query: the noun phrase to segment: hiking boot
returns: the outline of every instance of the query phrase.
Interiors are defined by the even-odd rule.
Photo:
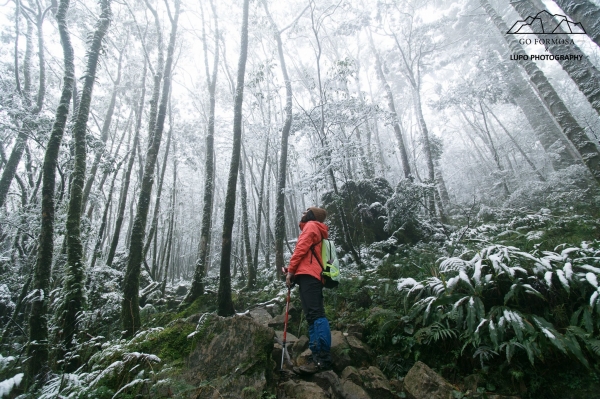
[[[318,354],[314,360],[317,364],[320,371],[324,371],[329,370],[332,368],[332,361],[331,357],[330,352],[322,352]]]
[[[302,366],[298,367],[294,367],[293,369],[296,374],[303,375],[311,375],[316,373],[320,371],[321,370],[318,364],[312,360],[311,359],[308,363]]]

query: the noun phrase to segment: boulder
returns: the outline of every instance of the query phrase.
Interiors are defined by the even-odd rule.
[[[358,324],[349,324],[351,325],[347,325],[347,332],[349,336],[353,336],[359,339],[360,340],[362,340],[364,331],[364,327],[362,325]]]
[[[292,352],[295,354],[299,354],[308,349],[309,343],[309,338],[304,335],[303,335],[295,342],[292,348]]]
[[[282,351],[282,347],[280,343],[275,343],[273,349],[272,354],[272,358],[275,362],[277,371],[281,369]],[[294,364],[294,360],[291,353],[288,352],[289,358],[289,362],[287,359],[287,355],[284,359],[284,365],[283,369],[291,369]],[[286,345],[288,347],[288,351],[290,350],[290,346]]]
[[[346,338],[346,340],[351,349],[351,355],[353,363],[357,365],[364,366],[368,366],[372,359],[372,352],[368,345],[364,343],[354,336],[349,334]]]
[[[315,383],[304,381],[295,381],[291,380],[279,385],[277,397],[281,399],[329,399],[332,397]]]
[[[366,368],[360,369],[359,372],[363,382],[363,386],[368,393],[374,398],[389,399],[393,399],[397,397],[392,391],[391,385],[381,370],[373,366]]]
[[[298,366],[302,366],[308,363],[312,355],[312,351],[309,349],[304,350],[301,354],[297,356],[296,361],[296,365]]]
[[[276,364],[277,369],[281,368],[282,351],[283,335],[283,331],[276,331],[275,341],[272,353],[272,357]],[[298,338],[288,332],[286,335],[286,346],[289,356],[289,360],[293,362],[293,358],[292,347],[294,343],[298,341]],[[286,364],[284,358],[284,366]],[[287,366],[291,366],[288,362]]]
[[[288,348],[289,351],[298,340],[298,338],[294,335],[292,334],[288,331],[286,334],[286,345]],[[275,331],[276,337],[276,342],[283,342],[283,331]]]
[[[343,380],[342,384],[342,388],[344,392],[345,398],[352,399],[371,399],[368,393],[362,388],[358,385],[351,381],[347,380]]]
[[[265,308],[269,313],[272,317],[274,317],[278,315],[282,312],[282,307],[280,304],[276,303],[270,303],[265,306]]]
[[[361,376],[356,368],[352,366],[347,366],[343,371],[341,375],[342,379],[351,381],[358,385],[362,385],[362,380]]]
[[[404,390],[417,399],[447,399],[452,397],[452,390],[459,390],[450,384],[443,378],[422,362],[418,361],[408,372],[404,379]]]
[[[269,322],[272,321],[273,317],[271,315],[266,309],[262,308],[255,308],[249,312],[250,316],[254,319],[260,324],[265,325],[263,326],[268,326]]]
[[[333,365],[333,369],[337,372],[341,372],[346,367],[352,364],[352,360],[350,356],[350,351],[351,349],[345,337],[341,331],[331,331],[331,353]]]
[[[182,297],[186,295],[188,290],[188,288],[186,285],[180,284],[177,288],[175,292],[175,295],[179,297]]]
[[[279,315],[269,320],[268,325],[267,323],[268,326],[277,330],[282,330],[284,329],[285,319],[285,315]],[[292,320],[292,316],[290,314],[288,318],[288,323]]]
[[[323,371],[315,374],[309,378],[309,381],[315,383],[321,387],[325,391],[333,393],[334,397],[343,397],[343,392],[341,383],[339,377],[331,370]]]
[[[193,397],[210,398],[214,396],[222,398],[259,398],[272,380],[273,363],[271,356],[275,332],[247,316],[237,316],[225,318],[216,316],[212,316],[206,323],[201,333],[195,335],[194,339],[198,340],[196,347],[188,357],[186,366],[181,374],[187,384],[198,387],[193,392]]]

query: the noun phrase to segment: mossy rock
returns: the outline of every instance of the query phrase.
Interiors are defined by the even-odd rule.
[[[272,373],[274,365],[271,356],[275,331],[264,326],[247,316],[237,316],[226,318],[211,316],[204,324],[202,336],[198,338],[196,347],[187,359],[186,366],[182,373],[183,378],[190,384],[196,387],[195,394],[201,397],[210,397],[210,393],[218,391],[223,397],[240,398],[250,398],[255,397],[253,392],[260,393],[272,386]]]

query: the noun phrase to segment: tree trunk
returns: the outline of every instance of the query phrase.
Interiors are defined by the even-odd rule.
[[[522,111],[537,138],[547,154],[553,168],[557,170],[564,168],[574,163],[579,158],[578,154],[572,154],[571,144],[567,141],[555,120],[536,93],[528,80],[523,76],[517,65],[510,64],[508,69],[511,79],[508,79],[509,83],[511,96]]]
[[[18,55],[19,55],[18,47],[20,32],[20,12],[21,14],[20,0],[15,0],[15,34],[14,57],[14,65],[15,79],[16,89],[19,94],[23,95],[20,82],[19,69],[19,59]]]
[[[114,174],[109,190],[102,218],[100,227],[98,233],[97,239],[93,251],[92,258],[90,264],[90,269],[93,269],[95,265],[96,259],[101,256],[101,252],[102,244],[103,239],[107,225],[108,214],[112,200],[112,198],[115,182],[117,175],[122,163],[126,159],[124,159],[118,163],[115,169]]]
[[[83,248],[81,240],[82,191],[84,186],[86,167],[86,138],[87,126],[94,83],[96,79],[96,71],[103,39],[108,29],[111,18],[110,0],[101,0],[100,3],[102,11],[88,51],[88,56],[85,75],[78,112],[73,131],[75,150],[74,168],[72,174],[72,180],[66,227],[67,253],[67,261],[64,285],[64,303],[59,316],[59,336],[62,342],[59,352],[59,358],[63,356],[72,349],[73,339],[78,330],[77,323],[77,315],[83,309],[85,298],[85,265],[83,259]],[[70,372],[78,368],[78,359],[65,360],[65,370]]]
[[[277,43],[280,66],[283,75],[286,92],[286,100],[285,109],[286,115],[282,131],[280,150],[280,156],[277,183],[275,205],[275,266],[278,274],[281,275],[282,271],[285,266],[283,241],[285,236],[285,213],[284,204],[287,172],[288,141],[293,117],[292,112],[292,88],[285,61],[281,37],[281,33],[275,23],[268,10],[266,2],[263,0],[263,5],[268,18],[271,24],[273,33]]]
[[[504,131],[509,138],[513,143],[517,149],[524,159],[528,164],[534,171],[540,180],[541,181],[546,181],[545,177],[541,173],[522,148],[504,125],[488,106],[486,105],[487,110],[489,111],[492,116]]]
[[[154,209],[152,222],[150,230],[143,249],[142,258],[144,262],[146,258],[151,245],[154,234],[156,234],[156,230],[158,222],[158,218],[160,210],[161,197],[162,189],[164,182],[165,173],[167,168],[167,164],[169,153],[169,149],[171,145],[171,139],[173,130],[173,126],[170,126],[166,144],[165,145],[165,152],[164,154],[162,168],[160,173],[158,185],[156,191],[156,199]],[[151,275],[152,279],[153,278],[157,277],[151,274]]]
[[[156,69],[154,75],[154,83],[152,95],[150,101],[150,111],[148,119],[148,150],[152,146],[153,136],[154,138],[157,118],[158,106],[160,95],[161,82],[163,78],[163,74],[167,73],[166,68],[163,72],[164,57],[162,33],[162,29],[160,25],[158,13],[150,4],[148,0],[144,0],[148,9],[150,10],[154,17],[157,39],[157,47],[158,53]],[[140,176],[140,180],[144,179]],[[139,170],[142,171],[143,167]],[[140,158],[141,156],[141,150],[140,152]]]
[[[379,54],[375,48],[372,38],[369,35],[371,49],[375,57],[375,68],[378,77],[384,87],[388,103],[388,107],[393,119],[393,126],[395,135],[397,140],[401,158],[404,177],[412,180],[412,175],[409,162],[408,155],[405,145],[404,140],[394,102],[393,94],[384,74],[382,65]]]
[[[69,0],[60,0],[56,16],[64,57],[64,74],[62,91],[51,133],[46,149],[43,166],[42,201],[41,223],[37,256],[34,273],[32,290],[37,293],[31,297],[31,309],[29,317],[29,332],[27,350],[28,361],[25,370],[26,387],[30,386],[44,371],[47,366],[48,356],[48,302],[50,298],[50,279],[52,266],[54,235],[54,198],[56,170],[59,152],[67,120],[74,82],[74,56],[66,21],[67,13],[69,6]]]
[[[578,60],[564,59],[560,58],[557,60],[575,83],[579,89],[586,97],[594,110],[600,115],[600,71],[592,64],[587,56],[575,45],[569,46],[565,44],[558,43],[553,40],[548,40],[545,45],[551,54],[556,56],[569,54],[582,57]],[[510,3],[516,9],[523,19],[537,14],[542,11],[546,11],[544,4],[539,0],[511,0]],[[556,38],[561,39],[568,39],[567,33],[559,25],[553,32],[552,39]]]
[[[123,221],[131,175],[135,161],[137,148],[139,145],[139,133],[141,128],[141,124],[145,99],[146,85],[147,62],[145,60],[141,83],[142,87],[133,142],[127,168],[123,177],[122,185],[114,232],[106,262],[107,266],[111,267],[115,255],[118,244]]]
[[[249,232],[248,221],[247,193],[246,189],[245,172],[245,166],[243,160],[240,160],[240,187],[241,193],[240,197],[242,212],[242,231],[244,243],[244,247],[248,272],[247,288],[251,289],[255,287],[256,281],[256,271],[253,266],[252,255]]]
[[[145,231],[153,182],[153,177],[162,136],[171,84],[171,75],[180,7],[180,1],[176,0],[174,17],[171,22],[172,26],[163,77],[162,96],[158,112],[155,131],[149,143],[138,202],[138,209],[133,223],[127,268],[123,285],[124,294],[121,311],[121,319],[125,337],[132,337],[138,330],[140,326],[139,299],[139,282]]]
[[[161,285],[161,291],[164,297],[166,287],[167,277],[169,266],[172,262],[171,261],[171,256],[173,241],[175,218],[176,190],[177,174],[177,162],[175,154],[175,149],[174,147],[173,162],[173,185],[171,197],[171,203],[169,229],[167,241],[166,260],[164,264],[164,278]]]
[[[189,290],[179,307],[183,307],[190,304],[200,296],[204,294],[204,280],[205,274],[208,269],[208,257],[210,250],[210,238],[212,223],[212,217],[214,193],[214,180],[215,176],[214,169],[214,131],[216,99],[215,94],[219,57],[219,35],[217,14],[212,0],[211,1],[211,6],[213,14],[215,27],[213,68],[212,75],[209,73],[206,34],[203,22],[203,45],[205,69],[209,94],[209,115],[206,140],[205,176],[204,187],[203,206],[202,223],[193,279]]]
[[[600,47],[600,7],[588,0],[555,0],[555,1],[565,13],[571,17],[573,21],[582,23],[588,36]]]
[[[567,137],[577,150],[586,165],[598,183],[600,183],[600,154],[595,144],[589,140],[584,130],[578,123],[560,98],[543,73],[532,61],[518,61],[527,73],[547,107],[553,115]],[[480,0],[481,4],[492,20],[498,30],[502,35],[515,55],[526,55],[524,50],[515,37],[503,34],[509,30],[501,18],[495,11],[487,0]]]
[[[82,210],[84,210],[91,191],[92,185],[94,181],[97,170],[101,160],[105,152],[105,148],[109,135],[110,127],[115,108],[117,95],[120,87],[122,63],[123,54],[126,50],[122,49],[119,54],[119,58],[117,70],[117,77],[113,84],[113,90],[101,132],[101,138],[102,146],[96,150],[95,158],[89,173],[89,176],[83,191],[82,202]]]
[[[253,265],[254,271],[257,272],[258,268],[258,256],[260,240],[261,232],[261,226],[263,206],[264,196],[264,185],[265,175],[268,157],[269,141],[269,137],[267,136],[261,174],[260,189],[258,201],[257,219],[256,228],[255,245]],[[268,229],[268,221],[266,221],[267,227]]]
[[[231,272],[230,268],[231,254],[231,245],[232,233],[235,215],[236,191],[238,172],[240,160],[242,128],[242,112],[245,72],[247,56],[248,38],[248,26],[249,0],[244,0],[240,50],[235,98],[234,105],[233,147],[225,203],[222,238],[221,259],[219,284],[218,299],[218,308],[217,313],[221,316],[231,316],[235,313],[231,295]]]

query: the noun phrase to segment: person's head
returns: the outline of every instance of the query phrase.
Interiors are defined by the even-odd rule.
[[[304,211],[302,215],[301,222],[315,221],[324,222],[327,216],[327,214],[326,210],[321,208],[315,207],[310,207],[305,211]]]

